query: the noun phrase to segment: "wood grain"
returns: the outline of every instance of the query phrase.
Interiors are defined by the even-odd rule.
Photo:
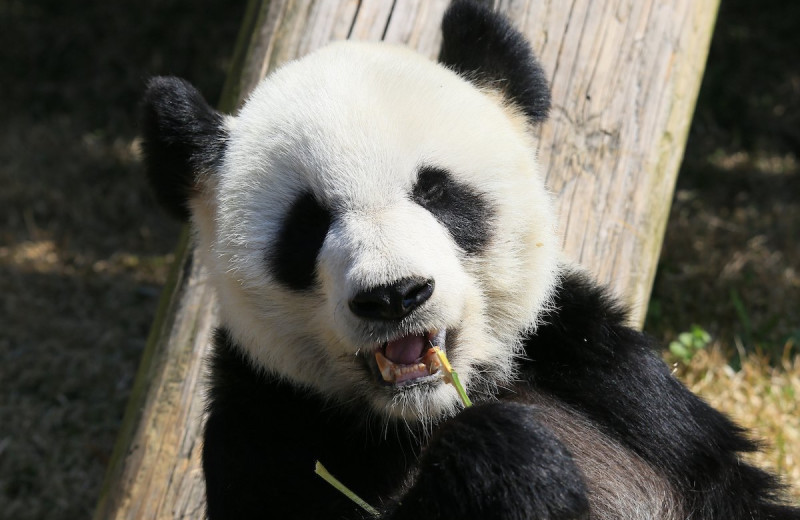
[[[550,75],[554,104],[551,120],[540,129],[540,160],[558,204],[564,248],[568,257],[583,264],[634,306],[633,324],[641,324],[648,299],[676,177],[701,79],[719,0],[500,0],[494,3],[526,34]],[[203,409],[203,361],[216,317],[215,299],[201,266],[195,264],[187,233],[183,234],[175,267],[165,292],[143,357],[94,517],[100,519],[159,519],[200,518],[203,514],[204,491],[199,460]],[[383,40],[407,45],[434,59],[441,41],[439,24],[448,0],[250,0],[229,78],[220,107],[232,111],[270,70],[337,39]]]

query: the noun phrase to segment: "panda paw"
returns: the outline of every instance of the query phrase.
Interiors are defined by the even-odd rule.
[[[423,455],[415,483],[389,517],[393,520],[463,518],[498,519],[588,519],[587,493],[582,475],[566,448],[547,428],[537,421],[535,408],[517,403],[490,403],[468,408],[440,428]]]

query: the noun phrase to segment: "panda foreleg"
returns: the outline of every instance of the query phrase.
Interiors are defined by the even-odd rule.
[[[496,402],[469,407],[440,428],[435,434],[421,459],[417,478],[412,488],[400,500],[395,510],[388,515],[391,520],[408,520],[453,518],[567,520],[588,518],[588,499],[583,477],[568,451],[550,430],[537,420],[535,407],[518,403]]]

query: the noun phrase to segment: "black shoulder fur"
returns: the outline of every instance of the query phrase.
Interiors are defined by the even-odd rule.
[[[575,407],[668,477],[687,501],[687,510],[702,512],[692,518],[800,518],[800,511],[785,509],[772,503],[779,488],[773,476],[740,461],[740,453],[754,451],[758,447],[740,428],[692,393],[670,373],[649,337],[626,326],[626,314],[615,300],[586,276],[574,273],[563,280],[556,301],[557,310],[549,318],[549,322],[528,339],[525,346],[527,360],[523,363],[523,373],[530,384]]]

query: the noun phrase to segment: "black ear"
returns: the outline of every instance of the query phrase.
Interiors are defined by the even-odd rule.
[[[142,104],[143,151],[148,177],[158,200],[171,214],[186,221],[190,213],[187,201],[195,194],[199,192],[201,176],[210,173],[218,164],[224,152],[226,137],[222,115],[207,104],[201,94],[187,81],[173,77],[154,77],[148,83]]]
[[[513,27],[505,17],[488,7],[471,0],[456,0],[447,10],[442,20],[443,42],[439,57],[439,61],[475,84],[499,90],[522,110],[533,124],[546,120],[550,106],[550,92],[546,76],[523,35]]]

